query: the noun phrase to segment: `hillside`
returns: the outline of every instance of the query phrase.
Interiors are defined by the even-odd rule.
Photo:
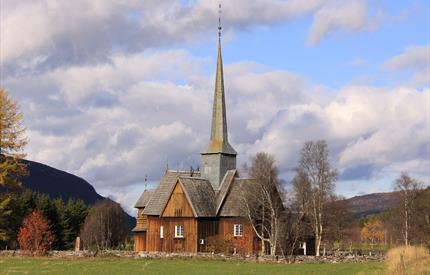
[[[81,199],[88,204],[94,204],[95,202],[105,198],[97,193],[93,186],[83,179],[74,175],[57,169],[37,162],[25,160],[25,162],[28,166],[30,176],[24,179],[23,180],[23,186],[36,192],[48,194],[53,198],[61,197],[66,201],[70,198],[77,198]]]
[[[395,207],[396,203],[396,199],[397,193],[395,192],[390,192],[386,193],[376,193],[357,196],[344,200],[348,209],[349,209],[354,216],[358,218],[363,217],[370,214],[377,214]]]
[[[52,198],[56,198],[60,197],[66,202],[69,198],[82,199],[87,204],[91,205],[100,200],[106,199],[106,198],[97,193],[93,186],[85,180],[72,174],[63,171],[34,161],[25,160],[24,162],[28,165],[28,169],[30,175],[22,180],[24,187],[36,192],[47,194]],[[135,219],[127,214],[130,227],[130,230],[135,224]]]

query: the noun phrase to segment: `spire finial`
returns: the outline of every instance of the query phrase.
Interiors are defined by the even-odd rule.
[[[219,3],[219,24],[218,29],[219,39],[221,39],[222,24],[221,23],[221,14],[222,12],[221,7],[221,3]]]

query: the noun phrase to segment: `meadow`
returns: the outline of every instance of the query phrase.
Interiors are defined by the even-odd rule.
[[[380,262],[354,263],[322,264],[274,264],[250,263],[235,261],[195,260],[163,259],[130,259],[120,258],[66,259],[44,258],[25,258],[12,257],[8,258],[0,258],[0,274],[89,274],[93,275],[98,274],[161,274],[165,275],[170,274],[328,274],[332,275],[336,274],[384,274],[384,264]]]

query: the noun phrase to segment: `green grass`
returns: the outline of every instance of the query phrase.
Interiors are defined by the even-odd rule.
[[[19,258],[0,258],[0,274],[89,274],[93,275],[98,274],[161,274],[165,275],[174,274],[328,274],[332,275],[343,274],[383,274],[383,263],[374,262],[362,263],[317,264],[294,264],[290,265],[282,264],[276,264],[248,263],[236,261],[192,260],[165,259],[159,260],[112,258],[80,259],[25,258]]]

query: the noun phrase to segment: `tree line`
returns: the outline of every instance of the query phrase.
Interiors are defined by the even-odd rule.
[[[304,142],[295,171],[295,175],[291,182],[292,188],[287,192],[285,186],[279,178],[279,173],[274,156],[263,152],[258,153],[252,158],[250,167],[245,166],[244,169],[254,181],[254,187],[243,191],[242,206],[257,237],[262,242],[260,254],[283,254],[290,257],[297,254],[302,243],[314,244],[307,249],[318,256],[328,250],[332,252],[340,251],[361,252],[374,249],[376,245],[382,245],[385,250],[388,246],[417,244],[430,246],[430,186],[426,190],[420,181],[411,177],[406,173],[402,173],[393,184],[393,190],[396,197],[396,207],[377,215],[371,215],[360,219],[354,217],[347,207],[345,199],[336,195],[335,188],[338,172],[330,166],[328,145],[324,140]]]

